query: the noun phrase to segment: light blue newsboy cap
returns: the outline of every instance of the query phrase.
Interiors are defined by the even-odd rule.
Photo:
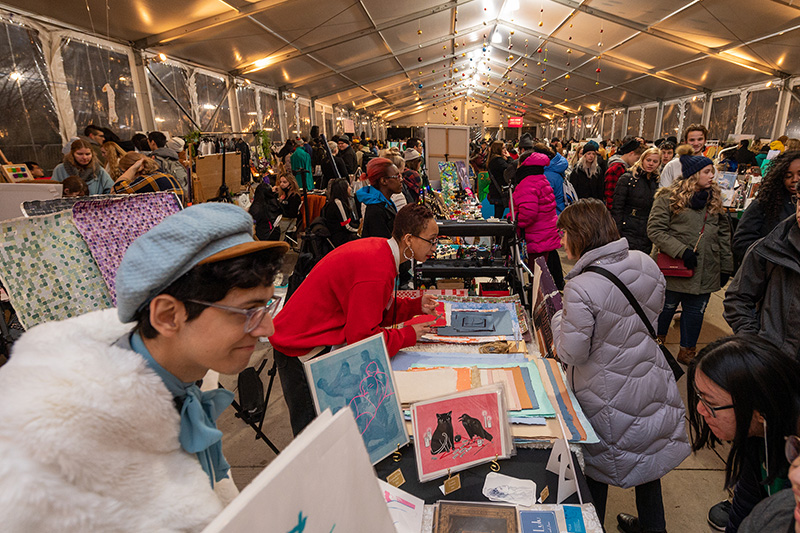
[[[253,236],[253,219],[245,210],[233,204],[217,203],[207,203],[189,207],[168,217],[132,243],[125,254],[116,275],[115,283],[118,315],[123,323],[133,321],[138,310],[175,281],[198,264],[225,260],[269,248],[280,248],[284,253],[288,248],[288,243],[273,241],[254,241]]]

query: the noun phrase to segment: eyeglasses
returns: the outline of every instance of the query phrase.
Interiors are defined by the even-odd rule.
[[[794,462],[800,455],[800,437],[792,435],[785,437],[786,442],[785,445],[785,456],[787,460],[790,464]]]
[[[244,328],[244,332],[248,334],[255,330],[261,323],[267,313],[273,317],[278,308],[282,298],[280,297],[273,297],[263,306],[246,309],[222,305],[205,301],[195,300],[186,300],[190,302],[219,309],[238,314],[245,315],[246,318]]]
[[[719,407],[712,406],[698,393],[699,400],[702,404],[710,413],[713,418],[717,418],[716,412],[718,411],[730,409],[734,408],[733,404],[722,406],[717,406]]]
[[[398,179],[398,180],[402,178],[402,175],[398,174],[394,175],[388,176],[386,176],[386,179]]]
[[[432,247],[436,247],[438,244],[438,237],[433,239],[433,240],[426,239],[420,236],[416,235],[411,235],[426,242]]]

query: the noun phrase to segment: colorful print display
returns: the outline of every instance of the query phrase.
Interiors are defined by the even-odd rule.
[[[371,460],[375,464],[396,450],[398,446],[404,446],[409,440],[391,371],[391,367],[383,335],[379,334],[367,339],[305,362],[306,372],[317,412],[330,408],[334,413],[347,406],[353,413]]]
[[[180,211],[181,205],[175,193],[161,192],[143,194],[129,195],[119,198],[96,201],[92,200],[77,202],[73,208],[73,218],[76,226],[85,240],[97,264],[111,294],[112,300],[116,305],[115,288],[115,276],[124,255],[131,243],[170,215]]]
[[[494,460],[509,457],[514,450],[507,419],[503,385],[492,385],[457,394],[412,404],[411,412],[418,472],[420,481],[424,482]]]
[[[70,211],[38,217],[12,219],[0,225],[0,280],[8,291],[11,303],[16,311],[22,325],[28,329],[40,323],[61,320],[113,306],[111,296],[87,245],[73,223],[73,217]]]

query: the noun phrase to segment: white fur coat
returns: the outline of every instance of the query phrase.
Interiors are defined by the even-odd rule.
[[[3,531],[124,531],[159,532],[200,530],[221,511],[223,503],[212,488],[195,455],[182,451],[178,440],[179,416],[170,393],[140,355],[111,345],[131,328],[118,321],[115,308],[33,327],[15,344],[10,361],[0,369],[0,522]]]

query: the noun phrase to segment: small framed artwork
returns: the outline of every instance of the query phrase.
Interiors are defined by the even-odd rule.
[[[34,179],[28,167],[24,164],[4,164],[2,167],[2,171],[6,179],[10,183],[14,183],[34,181]]]
[[[433,529],[435,533],[472,533],[477,532],[518,533],[518,513],[515,506],[498,504],[440,501],[437,505]]]
[[[305,368],[317,414],[329,408],[334,412],[346,407],[351,409],[371,460],[374,465],[410,441],[395,386],[384,338],[382,333],[305,362]]]
[[[459,393],[411,404],[411,412],[418,472],[420,481],[424,482],[466,469],[476,465],[508,457],[514,452],[506,410],[503,384],[495,384]]]

